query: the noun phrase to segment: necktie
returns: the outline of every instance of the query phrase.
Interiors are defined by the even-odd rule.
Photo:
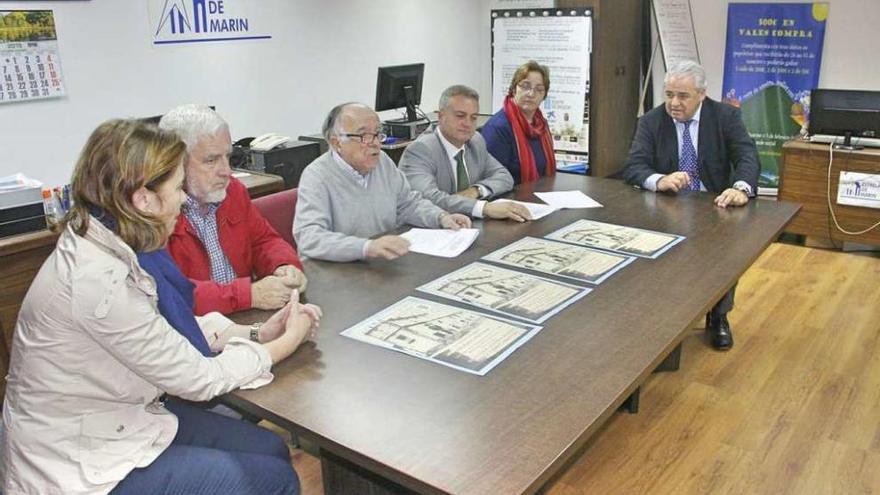
[[[682,137],[682,144],[679,169],[687,173],[691,179],[689,187],[690,190],[700,190],[700,179],[697,155],[690,133],[690,126],[693,120],[689,120],[683,123],[685,127]]]
[[[456,165],[457,185],[457,191],[461,191],[467,189],[470,185],[463,157],[464,150],[460,150],[455,156]]]

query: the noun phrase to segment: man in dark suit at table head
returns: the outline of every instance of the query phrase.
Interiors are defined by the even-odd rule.
[[[756,146],[746,129],[738,108],[706,98],[706,76],[703,67],[692,61],[682,61],[670,66],[664,80],[665,103],[653,109],[639,119],[624,172],[626,182],[651,191],[677,194],[686,191],[708,191],[716,194],[714,204],[722,208],[745,205],[756,193],[760,165]],[[706,327],[712,346],[722,351],[733,346],[733,337],[726,314],[733,308],[735,285],[708,313]]]
[[[479,97],[476,91],[464,85],[454,85],[444,90],[439,101],[439,119],[437,127],[432,131],[423,134],[406,148],[401,158],[399,166],[412,186],[435,204],[448,211],[460,213],[479,218],[509,219],[521,222],[530,219],[529,211],[522,205],[511,202],[487,202],[488,198],[510,191],[514,184],[512,176],[507,169],[488,153],[483,137],[476,132],[476,123],[479,110]]]

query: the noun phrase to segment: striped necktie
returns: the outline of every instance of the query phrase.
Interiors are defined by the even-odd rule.
[[[690,124],[695,121],[692,119],[684,122],[684,130],[682,136],[682,143],[680,160],[679,165],[679,170],[686,172],[690,178],[690,182],[689,189],[700,191],[700,181],[699,166],[696,151],[690,133]]]

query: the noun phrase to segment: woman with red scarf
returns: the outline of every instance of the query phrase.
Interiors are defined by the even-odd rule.
[[[481,133],[485,139],[489,152],[510,171],[516,184],[534,181],[545,175],[555,175],[556,168],[552,139],[547,122],[539,108],[546,96],[550,85],[548,68],[533,61],[529,61],[518,68],[513,77],[502,110],[498,111],[481,129]]]

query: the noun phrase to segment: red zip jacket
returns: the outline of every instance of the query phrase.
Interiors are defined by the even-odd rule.
[[[230,284],[222,284],[212,281],[208,254],[194,228],[183,213],[179,215],[175,228],[168,243],[169,252],[184,274],[195,284],[194,299],[194,313],[201,316],[214,310],[226,314],[251,308],[251,281],[271,275],[279,265],[293,265],[302,270],[302,265],[293,247],[281,238],[274,229],[252,204],[245,186],[233,177],[228,187],[226,197],[216,212],[218,229],[221,247],[232,265],[238,278]]]

